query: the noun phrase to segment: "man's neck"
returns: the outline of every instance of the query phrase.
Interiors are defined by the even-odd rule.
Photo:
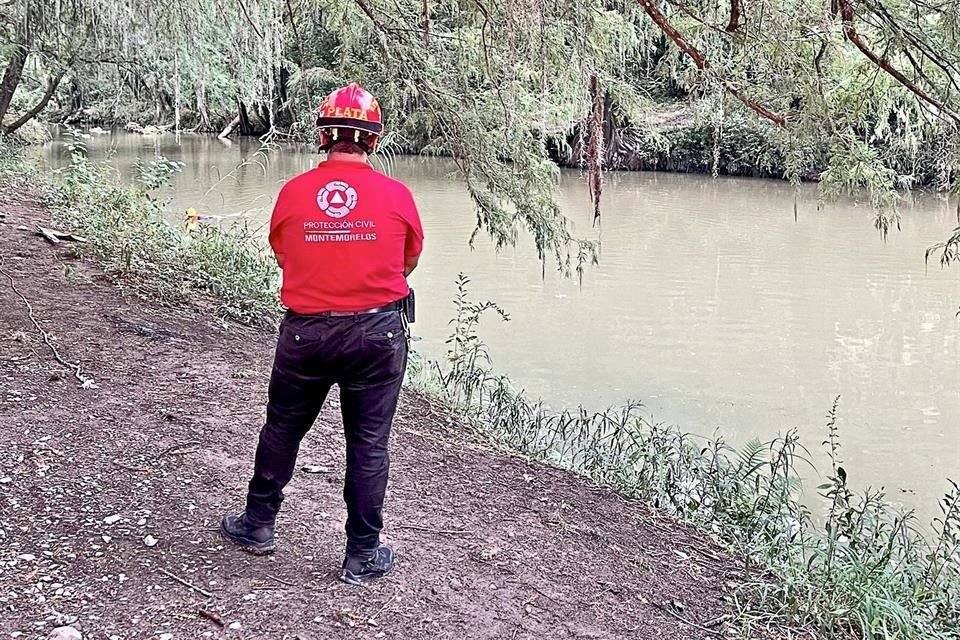
[[[352,163],[365,164],[368,162],[368,155],[365,153],[358,154],[352,153],[347,153],[339,151],[331,151],[327,156],[328,161]]]

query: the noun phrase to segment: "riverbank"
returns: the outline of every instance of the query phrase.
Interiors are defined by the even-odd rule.
[[[428,391],[432,407],[452,407],[446,422],[477,444],[525,456],[572,472],[698,528],[747,563],[736,581],[727,582],[737,613],[730,636],[756,637],[755,629],[815,628],[828,637],[954,638],[958,622],[960,491],[955,484],[939,503],[945,516],[924,536],[925,522],[893,505],[882,491],[852,489],[842,460],[836,403],[825,426],[829,464],[822,475],[829,481],[816,489],[825,507],[822,513],[801,497],[800,475],[809,454],[796,431],[733,448],[720,438],[707,440],[654,421],[639,403],[594,413],[577,406],[555,411],[523,393],[493,370],[478,330],[481,316],[499,311],[494,303],[474,301],[469,294],[469,279],[461,274],[454,299],[451,348],[442,364],[415,360],[410,373],[414,387]],[[58,227],[81,233],[89,242],[73,245],[69,255],[79,255],[125,294],[150,301],[152,315],[179,317],[186,308],[199,327],[217,318],[267,328],[276,320],[276,267],[261,242],[237,229],[229,232],[211,224],[188,232],[164,222],[164,203],[157,200],[157,191],[177,165],[161,158],[142,169],[132,186],[114,185],[107,167],[91,161],[77,148],[57,185],[35,175],[25,180],[23,161],[0,154],[0,173],[8,182],[8,191],[36,193],[30,182],[43,186],[44,215],[51,215]],[[61,268],[69,280],[77,272],[69,261]],[[149,336],[155,329],[148,326],[132,330]],[[447,536],[468,533],[454,529],[439,529]],[[239,378],[251,375],[251,369],[234,371]],[[250,333],[263,341],[270,330]],[[612,512],[604,516],[614,521],[621,516]],[[668,613],[682,612],[683,602]]]
[[[368,590],[355,590],[335,582],[335,571],[341,550],[343,447],[335,401],[331,403],[304,444],[299,463],[319,467],[319,473],[300,472],[291,487],[279,528],[282,547],[272,559],[253,559],[223,545],[215,529],[220,513],[239,508],[260,423],[274,340],[269,333],[219,321],[191,305],[162,306],[122,292],[96,265],[76,259],[69,243],[52,246],[32,231],[35,224],[50,226],[49,214],[24,184],[2,190],[0,237],[3,275],[0,284],[2,394],[0,436],[7,444],[0,455],[3,547],[0,553],[0,629],[12,637],[43,638],[56,624],[71,623],[91,638],[356,638],[716,638],[739,613],[730,595],[746,576],[743,564],[671,517],[561,471],[500,454],[450,412],[416,393],[405,391],[396,424],[386,537],[401,554],[397,573]]]

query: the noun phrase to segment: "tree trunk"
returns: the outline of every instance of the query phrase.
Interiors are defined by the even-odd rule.
[[[24,34],[20,34],[19,41],[15,47],[13,55],[7,66],[0,84],[0,124],[6,115],[15,92],[21,81],[24,67],[29,53],[30,39]]]
[[[203,132],[208,132],[213,130],[206,104],[206,91],[205,82],[202,81],[196,92],[196,105],[198,116],[197,130]]]
[[[238,116],[239,120],[239,134],[242,136],[254,135],[253,127],[250,121],[249,114],[245,103],[241,100],[239,103],[239,112]]]

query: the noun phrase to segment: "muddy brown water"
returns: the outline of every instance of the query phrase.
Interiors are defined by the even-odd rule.
[[[845,463],[856,485],[885,486],[895,499],[932,517],[948,477],[960,478],[960,269],[925,268],[924,251],[956,226],[956,204],[932,195],[911,196],[902,207],[902,229],[884,241],[872,227],[870,207],[848,201],[819,205],[815,186],[795,191],[783,182],[647,173],[608,174],[604,190],[601,264],[588,271],[581,286],[540,267],[528,237],[522,234],[518,248],[497,253],[485,237],[467,247],[474,221],[471,203],[449,160],[395,157],[388,169],[411,186],[422,212],[427,239],[421,266],[411,279],[418,292],[418,349],[430,358],[443,357],[458,272],[469,274],[473,298],[495,300],[512,314],[508,324],[491,317],[481,328],[498,370],[553,407],[583,405],[595,410],[633,399],[642,400],[653,417],[705,436],[718,432],[737,444],[796,428],[822,468],[825,416],[835,396],[841,396],[839,425]],[[137,158],[149,163],[157,154],[186,163],[170,191],[172,217],[190,207],[262,230],[281,182],[318,161],[309,149],[285,149],[260,157],[256,141],[223,142],[207,137],[117,133],[96,135],[84,140],[93,158],[108,158],[125,180],[134,175]],[[595,237],[586,185],[576,171],[564,172],[557,192],[565,213],[582,236]],[[43,151],[53,167],[67,163],[67,141],[58,138]]]

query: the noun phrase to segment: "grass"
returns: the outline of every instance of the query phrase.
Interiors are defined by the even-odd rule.
[[[490,355],[478,332],[482,317],[491,314],[508,321],[508,313],[492,302],[471,301],[468,278],[460,276],[446,362],[431,364],[416,356],[411,359],[411,383],[447,403],[501,446],[584,476],[633,498],[644,500],[696,526],[749,561],[735,598],[741,612],[737,625],[738,637],[750,637],[755,628],[783,625],[814,630],[827,637],[902,640],[943,640],[960,637],[960,488],[953,482],[941,501],[941,514],[931,533],[923,533],[914,515],[893,508],[881,491],[852,492],[836,425],[838,402],[827,412],[825,446],[831,457],[828,481],[818,488],[825,512],[815,515],[800,499],[799,467],[807,463],[806,451],[793,431],[764,443],[755,440],[737,450],[719,438],[706,440],[648,420],[639,402],[596,413],[580,408],[551,412],[494,372]],[[145,168],[136,186],[116,187],[105,169],[88,161],[79,145],[60,185],[48,188],[48,201],[61,224],[90,238],[83,251],[99,262],[123,285],[169,303],[209,301],[219,316],[251,324],[270,324],[277,315],[277,269],[263,246],[239,228],[229,232],[211,227],[188,233],[162,220],[162,204],[151,194],[178,167],[161,161]],[[0,140],[0,171],[7,181],[23,179],[22,163]]]

